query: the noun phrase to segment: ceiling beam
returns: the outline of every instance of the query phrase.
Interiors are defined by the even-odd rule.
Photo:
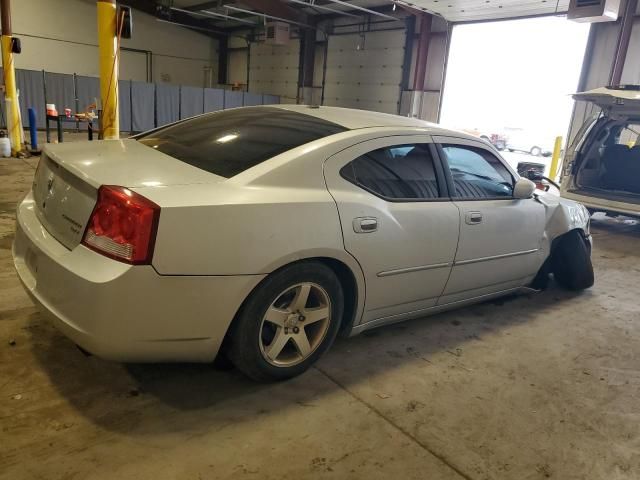
[[[391,15],[395,13],[400,11],[400,8],[393,9],[393,4],[389,3],[388,5],[379,6],[375,7],[368,7],[368,10],[374,11],[383,14],[387,14]],[[314,15],[314,18],[321,20],[328,20],[338,18],[344,15],[341,10],[341,13],[330,13],[326,14]],[[351,8],[345,8],[344,12],[364,18],[368,14],[365,12],[357,9]],[[324,2],[320,5],[326,6],[337,5],[332,2]],[[398,3],[398,8],[400,5]]]
[[[185,10],[196,11],[204,10],[212,8],[215,8],[220,6],[222,2],[220,0],[216,0],[214,1],[208,1],[193,5],[185,7],[183,7]]]
[[[299,9],[295,8],[280,0],[241,0],[235,3],[246,6],[258,12],[277,17],[301,24],[308,24],[309,20],[307,15]]]
[[[171,11],[169,16],[162,14],[162,6],[158,4],[153,0],[125,0],[125,4],[135,9],[143,12],[160,19],[173,21],[185,27],[193,27],[193,31],[210,37],[219,40],[225,36],[211,31],[216,26],[212,22],[195,18],[191,15],[176,11]]]

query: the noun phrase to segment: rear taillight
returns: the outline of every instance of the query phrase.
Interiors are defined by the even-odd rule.
[[[151,262],[160,212],[160,207],[144,197],[124,187],[104,185],[99,188],[98,199],[88,223],[82,243],[88,247],[114,259],[133,264],[147,264]]]

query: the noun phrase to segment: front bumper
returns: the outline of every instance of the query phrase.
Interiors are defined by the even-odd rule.
[[[33,198],[30,193],[18,208],[13,255],[15,268],[27,292],[60,331],[85,350],[105,359],[132,362],[189,361],[206,362],[214,359],[233,317],[248,294],[265,275],[217,276],[160,276],[151,265],[132,266],[105,257],[79,244],[70,251],[49,234],[35,215]]]

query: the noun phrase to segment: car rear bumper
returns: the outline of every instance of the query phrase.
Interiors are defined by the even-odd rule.
[[[33,198],[30,193],[18,208],[13,255],[15,268],[27,292],[60,331],[85,350],[105,359],[130,362],[183,361],[206,362],[214,359],[230,323],[242,302],[265,275],[213,276],[160,276],[151,265],[132,266],[105,257],[81,245],[69,250],[48,233],[35,215]]]

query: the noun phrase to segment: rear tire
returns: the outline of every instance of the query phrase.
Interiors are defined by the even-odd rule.
[[[572,230],[559,238],[552,255],[552,268],[556,281],[563,287],[574,291],[586,289],[590,287],[594,284],[594,273],[590,255],[590,247],[579,230]]]
[[[302,262],[285,267],[266,278],[250,296],[243,306],[231,328],[228,353],[231,360],[237,368],[252,379],[264,382],[288,379],[303,373],[331,346],[338,332],[344,309],[343,291],[339,279],[330,268],[319,262]]]

